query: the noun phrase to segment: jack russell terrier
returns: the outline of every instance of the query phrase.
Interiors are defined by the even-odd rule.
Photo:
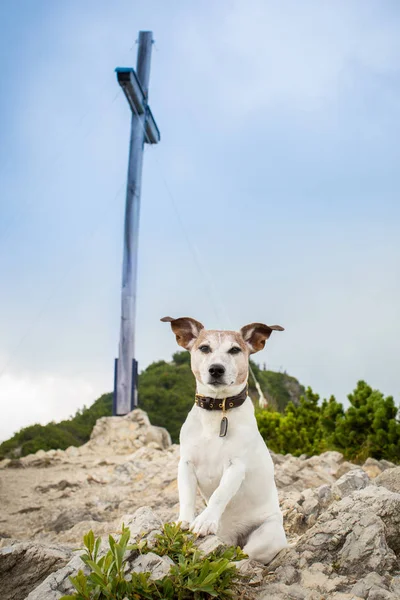
[[[178,344],[191,352],[191,367],[196,379],[197,389],[195,403],[182,427],[180,435],[180,460],[178,470],[178,483],[180,508],[179,521],[183,529],[189,529],[200,536],[215,534],[228,545],[240,545],[249,557],[267,564],[287,544],[274,476],[274,465],[265,443],[258,430],[253,404],[247,393],[249,355],[263,349],[273,330],[282,331],[282,327],[254,323],[243,327],[240,332],[208,330],[199,322],[192,318],[185,317],[176,319],[165,317],[161,321],[170,323]],[[197,486],[208,506],[195,518],[195,505]]]

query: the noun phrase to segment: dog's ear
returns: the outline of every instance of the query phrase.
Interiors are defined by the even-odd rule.
[[[258,323],[252,323],[241,328],[240,332],[243,338],[250,350],[250,354],[255,353],[263,349],[266,341],[270,336],[273,330],[280,331],[284,331],[284,328],[278,325],[274,325],[270,326],[264,324]]]
[[[176,319],[169,317],[165,317],[160,320],[163,322],[170,322],[172,330],[176,336],[177,344],[189,351],[197,338],[200,332],[204,327],[201,323],[190,317],[184,317]]]

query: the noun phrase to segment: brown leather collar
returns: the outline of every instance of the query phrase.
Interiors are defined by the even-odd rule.
[[[241,406],[245,401],[247,397],[248,389],[247,384],[244,389],[236,396],[228,397],[224,399],[216,399],[211,397],[207,397],[200,394],[195,394],[195,401],[196,405],[202,408],[210,411],[215,410],[222,410],[224,411]]]

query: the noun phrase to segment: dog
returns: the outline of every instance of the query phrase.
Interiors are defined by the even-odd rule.
[[[161,321],[170,323],[178,344],[191,353],[191,367],[196,380],[197,389],[195,403],[181,429],[180,436],[180,459],[178,469],[179,519],[182,529],[190,530],[199,536],[215,534],[228,545],[239,545],[250,558],[266,564],[287,544],[274,476],[274,465],[266,445],[258,430],[253,403],[246,393],[249,367],[249,355],[262,350],[272,331],[282,331],[283,327],[254,323],[245,326],[238,332],[230,331],[208,330],[197,320],[187,317],[178,318],[164,317]],[[206,503],[206,508],[196,517],[195,510],[197,486]]]

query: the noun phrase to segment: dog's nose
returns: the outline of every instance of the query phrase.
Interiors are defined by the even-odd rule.
[[[225,371],[225,367],[223,365],[219,364],[214,364],[209,367],[209,372],[213,378],[220,378],[224,375]]]

